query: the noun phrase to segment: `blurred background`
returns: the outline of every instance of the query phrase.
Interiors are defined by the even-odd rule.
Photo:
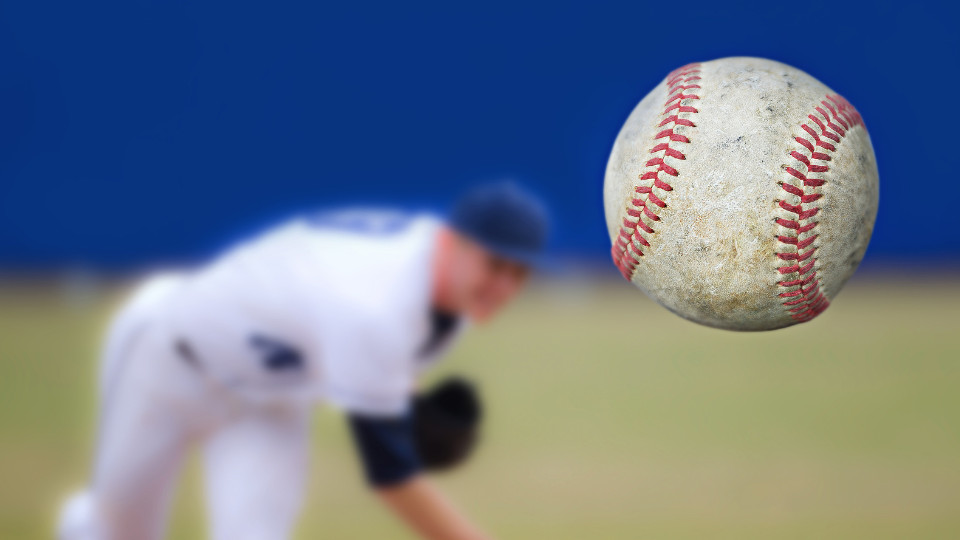
[[[535,280],[531,292],[501,319],[469,336],[443,369],[467,372],[482,381],[492,408],[486,444],[470,468],[442,480],[464,505],[501,538],[871,538],[959,538],[960,526],[960,245],[955,216],[960,187],[949,145],[960,114],[952,104],[960,46],[957,9],[947,2],[787,3],[520,2],[373,4],[138,0],[109,2],[0,2],[0,538],[48,539],[59,499],[86,480],[93,442],[96,350],[110,312],[136,277],[161,264],[191,264],[293,212],[360,202],[439,210],[472,183],[506,176],[520,179],[548,200],[556,222],[552,245],[558,268]],[[873,240],[861,269],[831,308],[813,322],[768,334],[738,334],[699,327],[669,314],[621,279],[611,263],[600,195],[607,154],[627,113],[666,73],[682,64],[732,55],[766,56],[808,71],[855,104],[870,130],[881,173],[881,203]],[[318,418],[311,498],[297,538],[408,538],[364,490],[341,418],[326,410]],[[178,496],[172,538],[202,538],[204,520],[193,464]]]

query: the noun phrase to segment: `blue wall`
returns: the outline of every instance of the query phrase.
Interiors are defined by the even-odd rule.
[[[876,262],[895,259],[946,260],[960,253],[956,206],[960,198],[953,131],[960,117],[955,102],[960,34],[956,9],[922,2],[872,2],[860,6],[826,2],[767,2],[748,9],[717,1],[591,3],[504,3],[416,5],[311,2],[307,4],[131,1],[110,2],[5,2],[0,5],[0,266],[39,266],[78,263],[112,266],[202,255],[245,231],[297,209],[354,200],[442,206],[466,183],[510,173],[525,179],[548,198],[560,225],[554,242],[559,251],[606,258],[608,246],[602,218],[601,189],[605,159],[617,131],[633,105],[671,69],[687,62],[732,55],[767,56],[802,68],[847,97],[866,118],[880,163],[882,187],[880,215],[869,257]]]

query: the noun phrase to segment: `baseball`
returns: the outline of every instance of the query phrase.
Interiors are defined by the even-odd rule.
[[[846,99],[803,71],[768,59],[736,57],[686,65],[672,72],[635,107],[617,136],[605,173],[604,206],[614,262],[623,276],[663,306],[685,318],[709,326],[734,330],[769,330],[811,320],[826,309],[861,261],[871,236],[878,205],[879,181],[874,152],[861,115]]]

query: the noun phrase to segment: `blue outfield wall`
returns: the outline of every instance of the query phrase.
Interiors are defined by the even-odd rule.
[[[960,191],[952,145],[958,113],[951,96],[958,78],[957,7],[945,2],[796,3],[660,2],[513,2],[406,4],[145,1],[83,2],[6,2],[0,14],[0,267],[53,267],[74,263],[107,268],[202,256],[242,234],[296,210],[358,201],[443,208],[466,184],[506,175],[521,178],[548,199],[558,227],[553,241],[557,252],[602,260],[609,253],[600,200],[603,170],[615,134],[635,103],[670,70],[688,62],[734,55],[766,56],[803,68],[848,98],[864,116],[877,152],[882,184],[880,216],[867,260],[879,262],[955,260],[960,252],[955,210]]]

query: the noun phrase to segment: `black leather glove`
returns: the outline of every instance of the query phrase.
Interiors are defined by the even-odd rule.
[[[414,398],[413,412],[415,441],[421,462],[426,469],[434,471],[448,469],[461,464],[467,459],[477,445],[482,417],[482,406],[476,387],[467,380],[457,377],[452,377],[441,382],[428,391],[419,394]]]

